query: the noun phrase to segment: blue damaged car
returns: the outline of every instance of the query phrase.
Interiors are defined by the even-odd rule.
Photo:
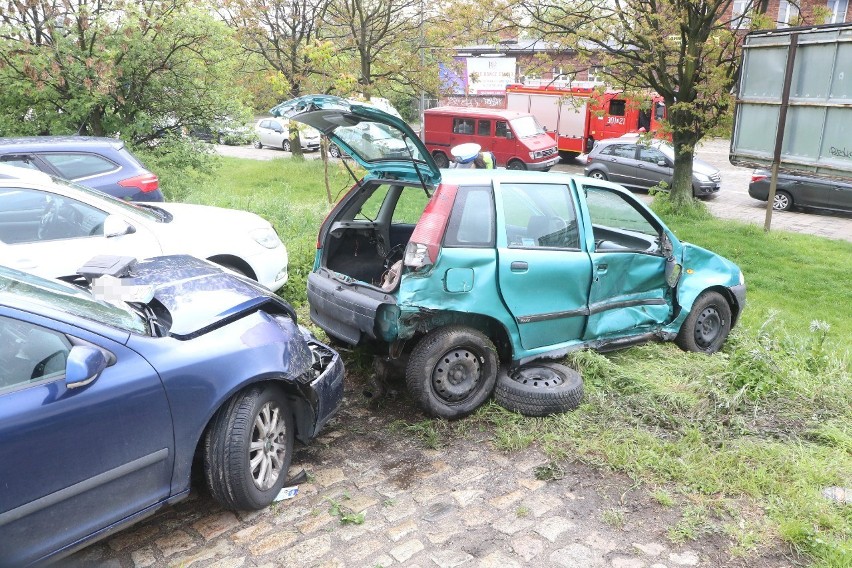
[[[653,212],[621,186],[602,180],[551,172],[454,169],[440,170],[422,143],[404,121],[373,108],[325,95],[310,95],[283,103],[271,111],[315,127],[356,160],[367,172],[332,209],[320,229],[314,267],[307,280],[311,319],[335,339],[350,344],[370,343],[388,362],[401,361],[409,391],[428,414],[454,419],[474,411],[504,381],[522,383],[530,388],[521,394],[528,406],[564,384],[566,377],[551,379],[552,367],[536,378],[534,373],[503,373],[500,366],[516,369],[539,358],[556,359],[577,348],[613,349],[651,340],[674,340],[685,350],[709,353],[719,350],[746,304],[743,273],[733,262],[695,245],[681,242]],[[381,128],[386,134],[378,144],[366,133]]]
[[[225,272],[209,262],[186,256],[158,257],[138,264],[110,257],[80,270],[92,280],[91,292],[63,282],[43,279],[0,266],[0,567],[19,567],[55,560],[189,495],[191,469],[201,467],[213,497],[228,509],[259,509],[271,503],[286,482],[295,438],[305,443],[315,437],[341,404],[344,369],[338,354],[298,326],[292,307],[253,281]]]

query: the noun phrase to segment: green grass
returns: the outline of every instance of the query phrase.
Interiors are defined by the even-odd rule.
[[[306,278],[312,267],[316,249],[316,240],[320,224],[331,209],[327,196],[322,162],[318,160],[275,159],[270,161],[259,161],[230,158],[212,158],[205,176],[189,187],[181,180],[170,180],[168,174],[163,176],[163,186],[167,199],[251,211],[264,217],[272,224],[287,247],[289,258],[289,280],[282,293],[296,307],[303,307],[306,302]],[[338,199],[355,183],[339,162],[329,165],[329,183],[333,201]],[[172,186],[181,188],[177,195],[169,191]]]
[[[667,529],[671,540],[678,543],[712,533],[725,533],[733,541],[732,554],[745,557],[778,541],[823,568],[852,566],[852,508],[823,499],[821,489],[828,486],[852,487],[852,377],[849,348],[852,331],[852,243],[775,231],[765,234],[760,227],[713,219],[700,206],[688,216],[671,215],[664,202],[654,205],[678,237],[728,257],[742,267],[748,287],[747,307],[722,353],[710,357],[684,353],[671,344],[653,344],[605,355],[592,352],[578,352],[565,361],[584,373],[586,398],[577,411],[542,419],[524,418],[489,403],[467,420],[449,423],[443,421],[397,422],[393,429],[418,438],[426,447],[439,448],[452,443],[453,437],[487,433],[495,451],[512,452],[535,445],[547,453],[551,461],[535,470],[536,478],[551,481],[564,477],[564,461],[578,459],[598,467],[623,472],[645,487],[652,500],[677,510],[681,518]],[[289,249],[291,278],[282,294],[305,314],[305,279],[312,266],[318,227],[329,210],[320,161],[275,160],[268,162],[220,158],[218,169],[193,173],[194,188],[176,182],[181,200],[251,210],[271,220]],[[348,373],[365,377],[372,373],[368,355],[357,350],[346,355]],[[332,191],[336,195],[353,183],[339,165],[331,169]],[[616,527],[619,518],[609,511],[606,521]],[[163,176],[164,189],[169,193],[169,174]]]

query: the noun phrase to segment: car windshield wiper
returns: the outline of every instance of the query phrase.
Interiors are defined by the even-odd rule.
[[[131,302],[127,303],[134,311],[136,313],[145,320],[152,334],[156,337],[165,337],[168,333],[168,327],[160,321],[150,306],[146,304]]]
[[[164,222],[168,222],[172,220],[173,216],[168,212],[160,208],[153,205],[140,203],[134,203],[134,205],[143,208],[157,216],[160,220]]]

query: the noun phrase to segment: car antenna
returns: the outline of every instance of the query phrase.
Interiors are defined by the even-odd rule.
[[[403,136],[403,140],[405,143],[406,150],[407,150],[411,159],[418,177],[426,195],[427,195],[427,198],[431,198],[431,194],[428,189],[416,160],[413,155],[411,148],[407,143],[409,136],[404,132],[402,132]]]

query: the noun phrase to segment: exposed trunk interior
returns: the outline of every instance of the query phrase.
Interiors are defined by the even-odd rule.
[[[325,266],[331,270],[370,284],[379,285],[385,272],[393,263],[402,258],[406,246],[414,229],[414,225],[391,227],[390,238],[386,240],[379,228],[353,228],[339,229],[333,233],[334,236],[326,241],[325,254]]]
[[[322,265],[332,271],[375,286],[380,286],[384,274],[394,263],[402,258],[407,244],[428,200],[422,187],[377,182],[371,182],[342,204],[341,210],[335,214],[324,241]]]

